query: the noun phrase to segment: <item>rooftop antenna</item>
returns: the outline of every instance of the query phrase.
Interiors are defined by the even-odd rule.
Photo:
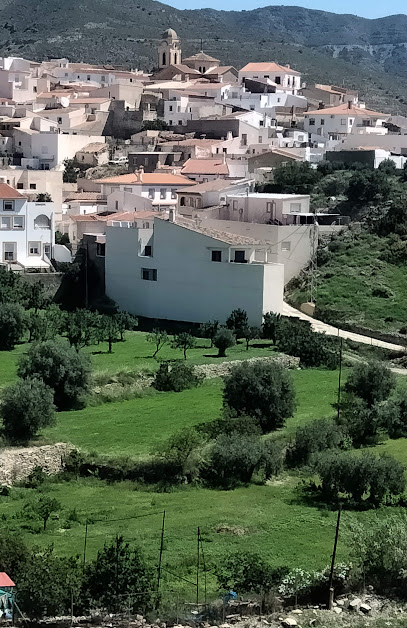
[[[201,47],[200,48],[203,53],[203,40],[201,37]]]

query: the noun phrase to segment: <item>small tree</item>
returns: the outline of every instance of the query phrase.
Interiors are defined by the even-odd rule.
[[[232,311],[226,322],[226,325],[228,329],[232,330],[237,340],[238,339],[244,337],[244,330],[249,327],[248,318],[246,311],[239,308]]]
[[[43,531],[46,531],[46,527],[49,519],[52,514],[58,512],[61,508],[61,504],[57,500],[46,495],[42,495],[32,506],[33,512],[42,520],[43,524]]]
[[[196,387],[202,383],[203,377],[196,374],[193,366],[182,363],[171,365],[167,363],[162,363],[157,371],[153,385],[157,390],[164,391],[171,391],[180,392],[183,390]]]
[[[362,362],[356,365],[349,376],[344,388],[345,391],[363,399],[370,409],[376,403],[383,401],[388,398],[391,392],[395,388],[396,382],[396,377],[387,366],[380,362]]]
[[[74,312],[70,312],[66,315],[66,319],[64,324],[65,330],[65,334],[71,346],[73,346],[78,350],[87,346],[95,342],[98,336],[98,332],[100,327],[100,315],[85,309],[79,309]]]
[[[220,588],[227,591],[231,590],[243,593],[249,593],[262,594],[267,593],[278,585],[283,577],[290,571],[285,567],[273,568],[269,565],[261,554],[240,551],[230,554],[220,561],[215,570],[218,583]]]
[[[263,324],[262,326],[263,338],[271,340],[275,346],[277,343],[277,332],[279,323],[281,319],[281,315],[273,312],[267,312],[263,317]]]
[[[27,309],[33,309],[36,314],[39,309],[43,309],[44,307],[48,305],[49,301],[45,291],[45,284],[41,281],[37,281],[27,287]]]
[[[218,357],[226,357],[226,350],[236,344],[236,340],[235,336],[232,331],[226,328],[221,328],[216,334],[213,342],[214,346],[218,349]]]
[[[54,403],[59,410],[73,408],[87,391],[90,371],[88,358],[79,353],[64,341],[50,340],[45,342],[37,344],[31,346],[26,354],[20,358],[18,366],[18,375],[24,379],[39,378],[54,391]]]
[[[154,359],[159,352],[169,341],[169,339],[166,331],[156,328],[152,332],[148,334],[146,339],[150,343],[155,345],[155,350],[152,356]]]
[[[115,316],[101,315],[99,319],[100,323],[98,332],[100,340],[108,342],[108,352],[112,354],[112,347],[113,343],[118,341],[120,333],[120,327],[118,322]]]
[[[116,321],[118,328],[118,332],[120,335],[120,341],[123,342],[124,340],[124,335],[125,331],[132,331],[137,327],[138,323],[138,319],[129,313],[127,312],[118,312],[114,317]]]
[[[257,436],[245,435],[234,432],[230,434],[221,434],[216,440],[212,447],[207,472],[208,479],[212,484],[225,486],[230,488],[240,482],[247,483],[251,481],[254,471],[261,465],[263,450],[261,439]]]
[[[47,193],[38,193],[36,197],[36,202],[52,202],[52,199],[50,194],[46,192]]]
[[[261,329],[257,327],[251,326],[243,329],[242,335],[245,340],[246,344],[246,348],[247,352],[249,349],[251,339],[252,340],[259,339],[261,336]]]
[[[0,350],[12,350],[17,342],[20,340],[25,330],[25,319],[24,312],[21,306],[13,303],[0,303]]]
[[[258,420],[264,433],[283,427],[286,418],[292,416],[295,408],[295,393],[290,373],[275,362],[265,364],[257,363],[242,363],[241,365],[234,367],[230,375],[225,378],[225,385],[223,395],[223,404],[239,415],[248,415]]]
[[[174,349],[180,349],[183,351],[184,359],[187,360],[187,351],[195,347],[196,343],[196,338],[187,332],[182,332],[174,336],[170,346]]]
[[[301,466],[309,463],[312,455],[319,452],[346,446],[348,441],[346,430],[337,425],[334,420],[326,419],[319,419],[297,428],[294,439],[289,445],[287,451],[287,461],[290,466]]]
[[[218,331],[219,327],[219,321],[215,320],[216,321],[210,321],[203,323],[200,327],[200,333],[202,337],[210,339],[210,343],[211,343],[209,348],[212,348],[214,343],[214,339]]]
[[[131,549],[128,543],[124,542],[123,537],[116,537],[115,541],[109,544],[105,544],[104,548],[98,552],[96,559],[85,568],[82,591],[88,610],[91,606],[105,609],[109,612],[117,613],[123,609],[123,601],[127,595],[131,612],[146,611],[151,607],[155,594],[155,574],[148,566],[140,550],[136,547]]]
[[[5,389],[0,407],[0,412],[3,422],[5,434],[10,441],[21,442],[27,441],[35,436],[39,430],[53,424],[54,418],[53,391],[39,379],[27,379],[20,380],[11,386]]]
[[[76,166],[76,163],[74,159],[65,159],[63,162],[64,167],[63,178],[63,183],[76,183],[78,175],[78,170]]]

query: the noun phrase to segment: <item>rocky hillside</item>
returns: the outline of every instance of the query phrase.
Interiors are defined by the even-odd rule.
[[[395,76],[407,76],[407,16],[401,15],[374,20],[294,7],[271,6],[251,11],[179,10],[153,0],[118,0],[113,4],[107,0],[72,0],[68,3],[59,0],[0,0],[0,54],[20,55],[36,59],[66,56],[73,61],[87,61],[97,63],[115,63],[152,70],[156,62],[156,49],[160,33],[171,25],[183,39],[183,47],[186,54],[198,51],[202,37],[207,52],[218,56],[224,62],[240,67],[248,61],[275,59],[283,63],[290,63],[301,71],[305,79],[343,83],[359,89],[372,105],[386,107],[396,113],[407,113],[407,86]]]

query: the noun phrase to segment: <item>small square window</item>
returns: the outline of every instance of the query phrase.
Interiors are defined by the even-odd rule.
[[[165,200],[167,195],[167,189],[165,188],[161,188],[160,191],[160,198],[161,200]]]
[[[36,190],[37,188],[36,184],[35,183],[31,183],[29,187],[30,187],[31,190]]]
[[[315,126],[315,120],[314,118],[310,118],[309,121],[309,125],[311,126]]]
[[[13,229],[18,230],[23,230],[24,228],[24,217],[22,216],[14,216],[13,219]]]
[[[17,183],[17,189],[24,189],[23,183]]]
[[[212,262],[222,262],[222,251],[218,250],[213,250],[212,253]]]
[[[0,227],[3,230],[10,230],[11,228],[11,217],[8,217],[4,216],[1,218]]]
[[[3,207],[4,211],[14,211],[14,201],[4,201],[4,203]]]
[[[246,263],[245,252],[244,250],[236,250],[234,256],[234,262],[239,263]]]
[[[152,269],[142,268],[141,270],[141,274],[142,280],[149,281],[157,281],[157,269]]]
[[[281,250],[287,252],[291,250],[291,242],[289,241],[285,241],[287,242],[282,242],[281,246]]]
[[[40,255],[41,253],[41,243],[39,242],[30,242],[29,241],[28,246],[29,255]]]
[[[58,124],[62,124],[62,117],[58,117],[57,120],[57,122]]]
[[[148,245],[144,247],[144,256],[149,257],[153,256],[152,255],[152,249],[151,245]]]

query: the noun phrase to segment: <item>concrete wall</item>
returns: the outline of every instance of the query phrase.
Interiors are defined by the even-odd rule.
[[[203,322],[210,319],[217,319],[224,322],[232,310],[239,307],[245,309],[251,325],[260,325],[264,311],[281,311],[283,296],[283,267],[279,265],[220,263],[211,262],[211,249],[228,252],[229,245],[166,221],[154,220],[153,258],[139,257],[141,232],[144,230],[107,228],[106,265],[106,292],[121,308],[142,316],[192,322]],[[141,278],[141,268],[157,269],[157,281],[146,281]]]

